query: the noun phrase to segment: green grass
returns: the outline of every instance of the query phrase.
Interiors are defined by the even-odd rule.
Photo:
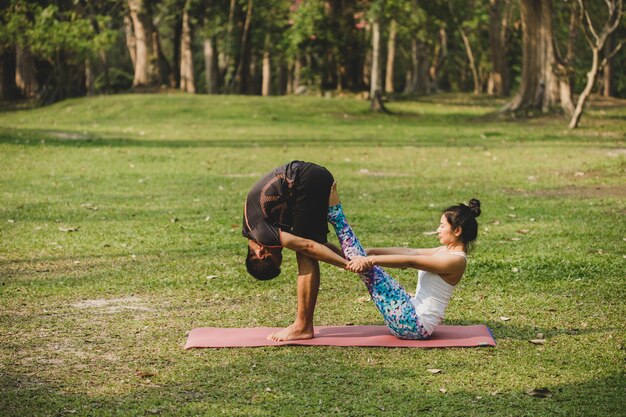
[[[45,108],[0,112],[0,416],[76,415],[226,415],[230,416],[373,415],[626,415],[625,329],[626,197],[626,105],[592,106],[578,131],[567,130],[565,120],[554,117],[513,120],[492,115],[502,102],[452,95],[388,104],[395,115],[369,115],[367,103],[350,99],[218,97],[175,95],[128,95],[69,100]],[[292,159],[310,160],[327,166],[339,181],[343,204],[353,227],[366,245],[435,246],[436,239],[424,233],[435,229],[442,207],[477,196],[482,201],[481,232],[467,271],[447,311],[446,324],[488,324],[498,340],[497,348],[427,350],[366,348],[296,347],[183,351],[187,331],[198,326],[288,326],[295,314],[295,258],[286,255],[282,276],[270,282],[257,282],[246,275],[243,260],[245,240],[239,235],[243,201],[250,186],[265,172]],[[324,264],[316,325],[382,324],[371,302],[358,301],[367,293],[356,276]],[[394,275],[412,291],[416,278],[412,271],[394,270]],[[553,397],[541,399],[526,395],[529,390],[546,387]],[[542,332],[545,345],[529,343]],[[431,375],[427,368],[441,368],[444,373]]]

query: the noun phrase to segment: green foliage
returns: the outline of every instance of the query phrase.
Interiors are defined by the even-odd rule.
[[[92,23],[87,19],[79,16],[75,11],[61,12],[56,5],[49,6],[35,10],[35,16],[31,27],[26,31],[26,35],[30,49],[36,55],[51,62],[56,60],[60,52],[69,57],[74,64],[88,57],[95,56],[99,50],[108,48],[115,40],[116,32],[105,30],[98,34],[95,33]],[[106,27],[107,17],[100,17],[100,26]]]
[[[98,75],[95,80],[95,90],[99,93],[106,93],[107,87],[113,92],[121,92],[129,90],[132,85],[134,75],[121,69],[114,67],[108,72],[109,82],[108,86],[107,86],[104,73]]]

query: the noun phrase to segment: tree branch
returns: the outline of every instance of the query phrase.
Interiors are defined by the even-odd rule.
[[[603,69],[614,56],[621,50],[623,46],[626,42],[626,39],[623,39],[619,41],[614,50],[604,57],[602,61],[599,66],[599,73]]]
[[[579,5],[581,9],[581,26],[583,26],[585,34],[589,43],[593,46],[597,43],[598,39],[598,35],[597,35],[590,17],[587,11],[583,0],[578,0]],[[585,24],[582,20],[584,16],[587,24]]]

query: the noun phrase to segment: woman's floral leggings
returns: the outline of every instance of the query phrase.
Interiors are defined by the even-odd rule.
[[[376,306],[382,315],[385,323],[395,336],[402,339],[423,339],[429,336],[423,328],[413,305],[410,300],[410,295],[387,273],[380,266],[375,266],[369,270],[364,272],[360,276],[367,288]],[[334,227],[345,257],[351,259],[356,256],[367,256],[365,251],[346,220],[341,204],[328,208],[328,220]]]

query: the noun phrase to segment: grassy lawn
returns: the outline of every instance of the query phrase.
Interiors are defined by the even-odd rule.
[[[316,415],[515,415],[625,415],[626,393],[626,267],[626,102],[597,103],[584,117],[580,130],[569,131],[565,120],[552,116],[513,121],[492,115],[500,102],[454,95],[389,103],[392,116],[368,114],[368,103],[349,99],[222,97],[165,95],[127,95],[70,100],[45,108],[0,112],[0,416],[78,415],[225,415],[229,416]],[[243,262],[245,242],[239,231],[246,192],[263,173],[294,158],[313,161],[328,167],[337,178],[347,217],[366,246],[436,246],[435,230],[442,208],[475,197],[482,201],[481,230],[466,273],[447,311],[446,324],[488,324],[498,340],[497,348],[419,350],[368,348],[296,347],[183,351],[187,331],[200,326],[244,327],[289,325],[295,314],[295,257],[287,253],[281,277],[262,283],[247,276]],[[324,264],[316,325],[375,324],[383,323],[357,276]],[[411,291],[417,282],[414,272],[396,269],[393,274]],[[538,399],[527,392],[546,387],[552,396]],[[541,333],[545,344],[529,343]],[[428,368],[443,369],[441,374],[429,374]]]

